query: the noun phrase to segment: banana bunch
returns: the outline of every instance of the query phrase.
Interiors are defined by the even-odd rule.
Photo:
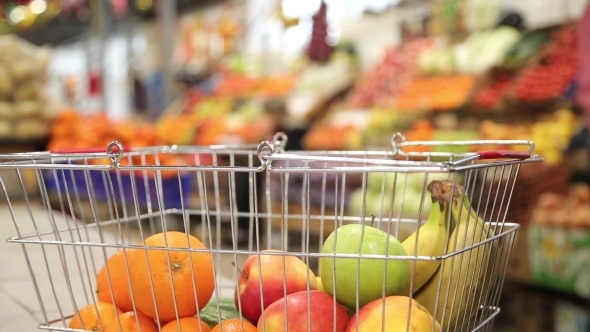
[[[440,190],[439,185],[440,181],[433,181],[428,185],[427,190],[431,193],[432,203],[431,211],[428,219],[425,224],[418,229],[405,240],[402,243],[406,253],[417,258],[421,256],[432,257],[437,257],[445,254],[449,231],[448,218],[450,216],[449,201]],[[410,266],[412,273],[410,288],[414,294],[424,286],[431,277],[435,274],[442,262],[440,259],[430,259],[426,260],[417,260],[410,262]]]
[[[450,181],[432,181],[429,185],[429,189],[433,195],[433,207],[430,219],[403,243],[408,255],[428,256],[434,259],[411,262],[414,281],[411,285],[415,299],[431,313],[442,326],[442,331],[453,331],[465,324],[477,313],[480,305],[486,298],[491,287],[492,276],[488,273],[490,254],[494,247],[493,241],[442,260],[436,258],[449,253],[453,253],[483,242],[490,237],[490,229],[471,207],[469,200],[460,185],[455,185]],[[450,211],[449,223],[446,216]]]

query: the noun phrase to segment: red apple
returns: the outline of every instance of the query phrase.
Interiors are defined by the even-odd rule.
[[[292,332],[344,332],[349,320],[347,312],[344,307],[335,301],[331,296],[324,292],[316,290],[293,293],[273,303],[264,310],[264,314],[260,318],[257,325],[258,332],[268,332],[266,331],[279,332],[285,331]]]
[[[257,322],[263,310],[274,302],[282,298],[286,295],[301,291],[317,289],[317,285],[316,276],[302,260],[295,256],[285,255],[262,255],[252,255],[246,260],[238,279],[238,286],[234,296],[236,308],[241,309],[242,316],[252,322]],[[281,252],[274,250],[266,250],[262,252]]]

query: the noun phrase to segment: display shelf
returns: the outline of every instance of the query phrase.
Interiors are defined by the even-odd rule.
[[[546,284],[540,284],[532,281],[530,265],[528,261],[529,250],[526,241],[526,239],[528,232],[525,226],[518,230],[517,238],[522,240],[517,241],[513,246],[513,253],[507,269],[506,276],[507,281],[509,281],[531,288],[547,291],[566,298],[573,299],[577,301],[587,301],[590,306],[590,298],[572,292],[566,291],[557,287],[552,287]]]
[[[0,139],[0,153],[28,152],[45,151],[50,138],[49,135],[45,137],[38,138],[32,139]]]
[[[507,276],[501,297],[501,306],[504,310],[500,314],[495,325],[498,331],[539,332],[550,332],[559,331],[584,332],[588,331],[588,321],[590,317],[590,301],[571,296],[557,291],[536,286],[521,280],[516,280]]]

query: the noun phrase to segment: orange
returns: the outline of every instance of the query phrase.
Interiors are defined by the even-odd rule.
[[[125,260],[125,250],[120,250],[108,259],[107,263],[102,268],[97,275],[97,291],[98,301],[102,302],[111,303],[118,307],[121,310],[125,312],[133,311],[133,303],[131,296],[129,285],[129,277],[126,258]],[[132,249],[126,249],[128,259]],[[114,302],[111,296],[111,287],[113,292]],[[107,271],[107,265],[108,267],[108,274]]]
[[[204,308],[211,298],[214,290],[214,267],[211,253],[205,252],[190,252],[186,250],[166,250],[165,247],[178,248],[206,249],[205,245],[195,237],[181,232],[167,232],[156,234],[147,238],[143,244],[148,247],[160,247],[160,249],[136,250],[129,255],[129,259],[131,280],[137,309],[149,317],[166,322],[174,320],[178,318],[195,316],[198,310]],[[156,304],[154,306],[154,293]],[[177,317],[175,309],[179,312]]]
[[[210,328],[205,322],[201,321],[194,317],[185,317],[180,319],[169,322],[161,328],[161,332],[211,332]]]
[[[111,323],[105,327],[105,332],[157,332],[159,331],[158,327],[154,321],[150,318],[137,311],[137,315],[132,311],[121,314],[118,318],[119,322],[115,321]]]
[[[106,327],[117,323],[117,318],[122,312],[110,303],[98,302],[95,304],[91,304],[81,308],[78,312],[72,319],[68,328],[75,329],[103,332]]]
[[[256,327],[245,319],[234,318],[232,319],[227,319],[222,321],[211,330],[211,332],[257,332],[257,327]]]

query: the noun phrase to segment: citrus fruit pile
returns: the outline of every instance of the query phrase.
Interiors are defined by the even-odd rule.
[[[169,332],[176,331],[191,331],[210,332],[211,326],[198,318],[198,312],[203,310],[212,298],[215,286],[215,274],[212,253],[202,250],[207,248],[200,240],[193,236],[182,232],[165,232],[150,236],[142,243],[147,249],[125,249],[118,251],[110,257],[97,275],[96,284],[97,302],[79,309],[68,326],[73,329],[108,332],[157,331]],[[217,331],[231,331],[220,327]]]

